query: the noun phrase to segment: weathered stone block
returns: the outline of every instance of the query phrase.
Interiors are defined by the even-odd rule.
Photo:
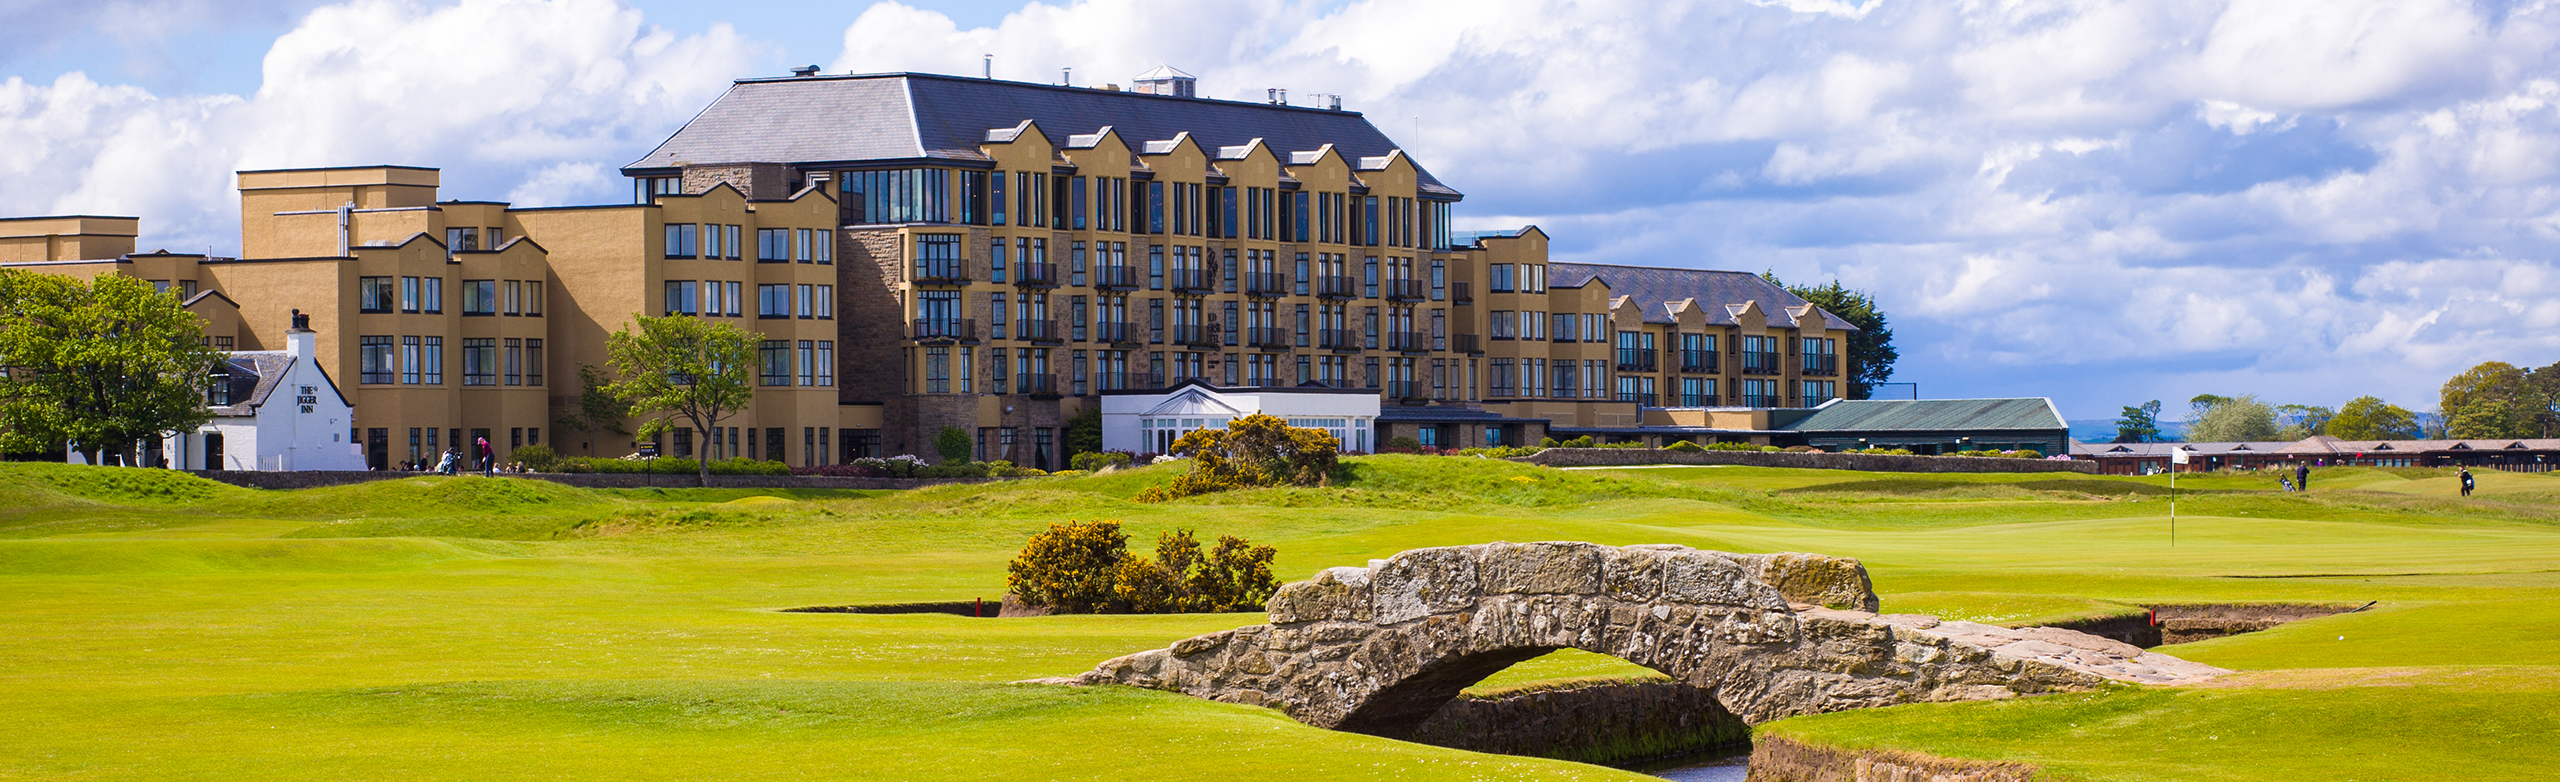
[[[1598,592],[1602,546],[1577,542],[1538,542],[1534,543],[1498,543],[1481,546],[1481,570],[1486,592],[1500,594],[1593,594]]]
[[[1372,589],[1376,602],[1374,621],[1380,624],[1393,624],[1433,614],[1462,611],[1472,607],[1481,591],[1477,557],[1473,546],[1408,550],[1371,568]]]
[[[1287,624],[1331,620],[1368,622],[1374,618],[1374,610],[1369,573],[1365,568],[1333,568],[1320,572],[1312,580],[1284,585],[1267,604],[1272,624]]]
[[[1663,598],[1679,603],[1735,606],[1758,609],[1783,609],[1786,603],[1775,589],[1758,581],[1754,573],[1723,555],[1693,551],[1665,556]]]

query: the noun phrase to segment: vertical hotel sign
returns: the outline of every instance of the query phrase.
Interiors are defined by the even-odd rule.
[[[301,414],[310,414],[314,412],[317,401],[316,386],[304,385],[298,387],[297,403]]]

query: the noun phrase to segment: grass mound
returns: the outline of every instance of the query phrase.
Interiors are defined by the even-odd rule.
[[[245,494],[246,490],[173,470],[38,463],[0,463],[0,498],[13,502],[57,504],[64,500],[119,504],[167,504],[200,502]]]

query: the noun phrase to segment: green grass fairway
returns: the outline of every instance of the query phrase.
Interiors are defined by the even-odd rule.
[[[1120,518],[1141,550],[1168,529],[1239,535],[1277,546],[1284,579],[1424,546],[1557,539],[1854,555],[1867,562],[1887,609],[2017,625],[2120,613],[2166,602],[2379,602],[2376,608],[2163,651],[2246,672],[2204,688],[2132,688],[1995,703],[1920,705],[1780,721],[1760,729],[1837,744],[2033,762],[2078,780],[2523,779],[2560,770],[2560,476],[2481,472],[2482,492],[2466,501],[2441,470],[2320,470],[2309,493],[2282,493],[2253,475],[2180,478],[2178,545],[2169,545],[2166,479],[2051,475],[1918,475],[1740,468],[1555,470],[1482,459],[1387,456],[1353,459],[1354,479],[1337,488],[1240,491],[1158,506],[1130,500],[1171,468],[897,492],[573,489],[529,480],[430,477],[297,492],[245,491],[166,472],[19,464],[0,471],[0,780],[689,779],[1643,779],[1629,772],[1543,760],[1483,755],[1308,728],[1270,711],[1144,691],[1011,685],[1201,633],[1263,621],[1259,615],[1122,616],[987,620],[948,616],[782,613],[784,607],[999,598],[1007,560],[1028,534],[1060,519]],[[1477,693],[1577,678],[1640,678],[1650,673],[1605,656],[1558,652],[1480,682]]]

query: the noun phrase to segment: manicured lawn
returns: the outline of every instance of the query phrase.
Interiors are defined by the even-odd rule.
[[[2251,672],[2212,689],[2119,691],[1991,704],[1928,705],[1783,721],[1763,730],[1958,756],[2031,760],[2084,780],[2524,778],[2557,761],[2548,715],[2560,699],[2560,517],[2560,477],[2484,473],[2482,495],[2464,501],[2444,474],[2422,470],[2321,470],[2308,494],[2275,493],[2272,476],[2181,477],[2178,546],[2168,545],[2165,479],[2037,475],[1897,475],[1737,468],[1559,471],[1473,458],[1369,457],[1343,487],[1242,492],[1153,507],[1128,500],[1169,468],[895,493],[576,489],[510,479],[427,478],[298,492],[246,491],[148,471],[0,464],[0,779],[966,778],[971,779],[1637,779],[1610,769],[1453,751],[1306,728],[1272,712],[1149,692],[1009,685],[1208,631],[1261,622],[1259,614],[985,620],[941,615],[780,614],[788,606],[999,598],[1005,561],[1031,531],[1066,518],[1121,518],[1140,550],[1171,528],[1275,544],[1284,579],[1421,546],[1548,538],[1857,556],[1867,561],[1887,609],[2018,624],[2136,610],[2146,602],[2381,602],[2373,609],[2165,651]],[[1482,687],[1645,672],[1600,655],[1558,653],[1499,674]]]

